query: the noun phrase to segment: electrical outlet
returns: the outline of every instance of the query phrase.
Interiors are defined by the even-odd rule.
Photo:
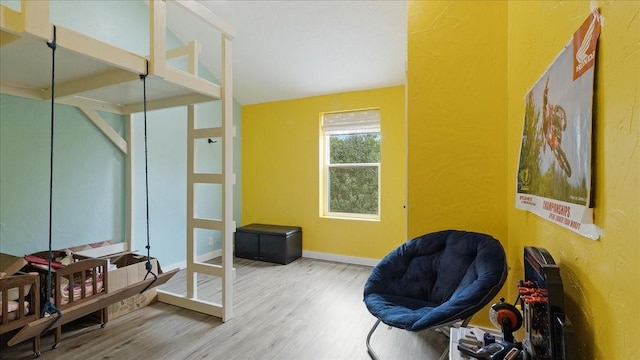
[[[213,246],[214,244],[214,239],[211,235],[208,240],[208,242],[209,246]]]

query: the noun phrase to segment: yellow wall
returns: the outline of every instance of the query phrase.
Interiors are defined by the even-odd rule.
[[[599,241],[592,241],[526,212],[515,209],[515,177],[524,112],[524,95],[554,59],[589,13],[591,1],[434,2],[413,1],[409,3],[408,82],[408,237],[439,228],[458,227],[491,233],[502,241],[507,248],[511,273],[507,281],[508,299],[516,298],[516,281],[522,277],[522,249],[526,244],[548,248],[560,266],[564,284],[567,312],[575,327],[580,359],[636,359],[640,351],[639,308],[640,246],[640,1],[596,2],[605,20],[600,39],[597,66],[595,106],[595,220],[604,232]],[[481,323],[484,316],[478,315],[474,320]]]
[[[493,235],[506,246],[507,223],[506,198],[507,171],[506,136],[507,132],[506,113],[506,2],[462,1],[445,2],[435,1],[414,1],[409,3],[408,59],[408,238],[437,230],[451,228],[482,232]]]
[[[526,244],[547,248],[560,266],[566,295],[565,301],[569,316],[576,328],[580,359],[640,359],[639,303],[640,299],[640,154],[640,2],[633,1],[596,2],[604,19],[596,62],[595,131],[595,222],[604,232],[599,241],[593,241],[557,226],[534,215],[514,208],[515,171],[517,163],[524,110],[524,96],[570,39],[572,35],[590,13],[590,1],[545,2],[513,2],[509,3],[508,73],[509,77],[508,184],[509,252],[514,271],[512,279],[522,278],[522,249]],[[509,293],[515,297],[515,283],[511,280]]]
[[[414,1],[409,3],[408,53],[408,238],[443,229],[457,229],[487,233],[498,239],[507,249],[507,200],[506,136],[507,132],[506,111],[506,38],[506,2],[464,2]],[[472,321],[478,325],[491,326],[487,316],[478,315]],[[487,314],[488,306],[479,313]]]
[[[406,240],[405,229],[406,225],[404,205],[406,176],[405,135],[405,87],[395,87],[244,106],[242,110],[243,118],[243,143],[242,160],[243,182],[242,225],[255,222],[299,226],[303,227],[303,250],[357,257],[378,259]],[[381,113],[382,156],[381,163],[381,220],[374,222],[319,218],[319,151],[320,139],[319,114],[324,112],[359,109],[379,106]]]

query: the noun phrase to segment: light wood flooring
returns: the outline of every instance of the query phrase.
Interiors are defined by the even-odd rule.
[[[376,318],[368,313],[362,299],[363,286],[372,268],[363,266],[300,258],[287,265],[280,265],[235,258],[236,278],[234,285],[234,317],[224,324],[217,318],[161,303],[156,303],[111,321],[103,329],[98,325],[86,323],[73,323],[64,328],[62,341],[57,349],[50,349],[54,339],[49,333],[42,338],[42,359],[236,359],[240,360],[263,359],[346,359],[350,360],[369,359],[365,344],[366,337]],[[448,339],[442,334],[430,331],[415,333],[394,329],[381,325],[372,336],[372,344],[381,358],[397,360],[410,359],[437,359],[448,344]],[[31,342],[27,341],[13,347],[0,349],[0,359],[32,359]],[[200,277],[199,297],[211,296],[219,299],[219,279]],[[164,287],[178,293],[183,287],[184,273],[183,270]]]

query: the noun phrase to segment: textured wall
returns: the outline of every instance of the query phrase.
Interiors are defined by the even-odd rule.
[[[509,58],[508,62],[509,88],[508,177],[509,245],[513,280],[522,277],[522,246],[533,245],[547,248],[560,266],[566,295],[565,300],[569,316],[575,327],[580,359],[637,359],[640,351],[639,345],[640,333],[638,329],[640,291],[637,282],[640,277],[640,1],[593,2],[583,1],[553,2],[509,2]],[[601,239],[593,241],[557,226],[534,215],[514,208],[515,171],[517,164],[524,109],[524,95],[568,42],[573,34],[586,18],[593,4],[598,6],[604,19],[596,62],[595,127],[595,223],[604,230]],[[516,296],[515,282],[510,281],[510,295]]]
[[[561,267],[568,315],[575,324],[580,359],[633,359],[638,357],[639,288],[636,283],[640,276],[640,4],[634,1],[596,2],[579,1],[502,2],[415,2],[409,4],[408,147],[409,201],[408,224],[409,237],[436,228],[462,225],[496,234],[507,245],[511,270],[507,285],[509,298],[516,297],[515,283],[523,276],[522,246],[531,245],[547,248]],[[599,241],[592,241],[529,213],[515,209],[515,179],[524,112],[524,95],[554,59],[589,13],[592,5],[600,7],[604,19],[596,67],[595,124],[595,222],[604,231]],[[485,146],[477,146],[478,139],[492,139]],[[496,173],[488,182],[481,179],[492,171]]]
[[[242,225],[254,222],[301,226],[303,230],[303,250],[366,258],[380,258],[405,240],[405,214],[403,206],[405,199],[405,138],[404,87],[379,89],[244,106],[242,110],[243,116],[243,156],[242,160],[243,186],[243,204]],[[320,139],[319,116],[323,112],[360,109],[379,106],[381,113],[382,150],[381,169],[381,221],[359,221],[323,218],[319,217],[319,151]]]
[[[506,128],[506,38],[506,2],[414,1],[409,4],[408,63],[408,231],[409,237],[444,228],[455,228],[489,233],[506,244]]]

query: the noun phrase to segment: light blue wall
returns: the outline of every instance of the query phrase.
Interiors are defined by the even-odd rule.
[[[56,117],[68,119],[63,130],[56,132],[56,140],[62,148],[54,166],[57,175],[54,196],[54,216],[53,249],[106,240],[124,241],[125,226],[124,179],[125,158],[80,112],[71,107],[58,105]],[[2,95],[0,99],[0,128],[2,144],[0,156],[0,251],[17,255],[46,250],[48,235],[48,178],[44,177],[48,172],[48,103]],[[168,266],[185,260],[186,216],[186,107],[148,112],[150,234],[151,254]],[[51,10],[52,21],[137,54],[148,54],[148,9],[144,3],[136,1],[120,1],[116,7],[113,1],[54,1]],[[134,236],[137,250],[146,252],[146,216],[144,178],[144,146],[142,113],[134,116],[135,205],[134,214]],[[234,141],[234,170],[238,177],[234,190],[234,219],[241,219],[241,187],[240,162],[241,106],[234,101],[234,122],[238,136]],[[219,172],[221,142],[214,144],[198,143],[196,169]],[[216,218],[221,212],[219,194],[206,190],[201,193],[197,211]],[[209,126],[220,124],[221,112],[219,102],[198,105],[198,124]],[[220,248],[221,234],[202,230],[198,232],[197,254],[205,254]],[[119,132],[123,133],[124,123],[121,117],[107,113],[107,119]],[[169,47],[180,45],[178,41],[170,32],[167,36]],[[204,77],[216,81],[201,65],[200,70]],[[47,141],[32,142],[31,137],[36,136]],[[214,237],[214,246],[208,246],[209,237]],[[172,66],[181,66],[181,61],[175,61]]]
[[[186,107],[149,112],[147,116],[149,189],[149,216],[151,255],[160,259],[161,264],[175,263],[185,259],[186,210]],[[146,254],[146,230],[144,136],[143,115],[134,117],[134,158],[136,170],[134,181],[135,193],[134,237],[136,249]]]
[[[142,1],[135,1],[129,0],[125,1],[101,0],[82,1],[60,0],[50,0],[51,4],[50,11],[51,22],[79,32],[101,41],[139,55],[145,56],[149,54],[149,19],[148,15],[149,9]]]
[[[52,244],[59,248],[106,240],[122,241],[124,237],[125,218],[122,210],[124,205],[124,180],[125,158],[109,140],[73,106],[56,105],[54,151]],[[0,94],[0,252],[22,255],[48,248],[49,205],[50,103]],[[122,117],[111,114],[103,114],[120,133],[123,129]]]

